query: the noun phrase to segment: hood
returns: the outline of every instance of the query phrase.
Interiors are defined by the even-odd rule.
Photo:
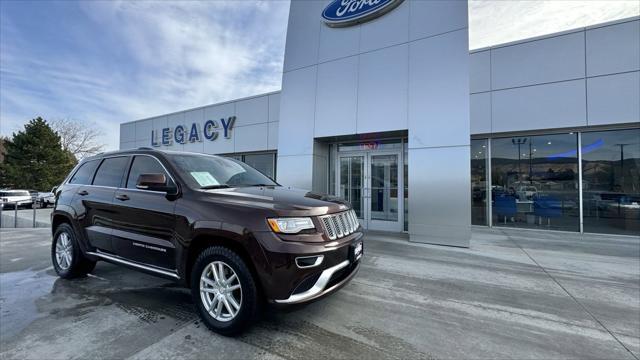
[[[343,211],[351,208],[349,203],[337,197],[289,187],[275,186],[265,186],[263,187],[242,187],[225,189],[205,190],[204,192],[210,195],[212,200],[223,201],[229,203],[235,203],[239,205],[254,207],[265,209],[272,209],[277,215],[284,216],[316,216]]]

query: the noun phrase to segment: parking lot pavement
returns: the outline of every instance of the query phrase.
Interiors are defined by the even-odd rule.
[[[408,243],[406,239],[373,233],[367,235],[364,263],[354,281],[340,291],[319,302],[287,310],[268,309],[263,319],[239,338],[225,338],[208,331],[199,321],[188,292],[166,281],[101,262],[92,275],[83,279],[68,281],[56,278],[49,261],[50,233],[45,229],[0,231],[0,358],[133,358],[137,359],[210,358],[274,359],[325,358],[386,358],[399,359],[422,358],[581,358],[637,359],[640,353],[640,240],[636,238],[522,231],[474,230],[471,249],[466,249]]]

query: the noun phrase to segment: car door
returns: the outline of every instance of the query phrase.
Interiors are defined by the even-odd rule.
[[[158,159],[150,155],[135,155],[131,163],[127,179],[122,187],[116,190],[114,201],[114,213],[113,236],[114,252],[120,256],[134,261],[167,269],[176,269],[174,235],[175,221],[174,214],[175,200],[165,192],[137,189],[136,184],[140,174],[164,174],[169,186],[176,189],[175,182]]]
[[[92,227],[94,204],[100,201],[101,197],[97,191],[93,191],[91,185],[96,169],[101,164],[101,159],[97,159],[84,162],[79,167],[61,190],[58,196],[61,204],[69,204],[75,217],[80,225],[79,230],[82,236],[91,246],[104,250],[111,250],[110,232],[106,231],[97,231],[99,228]]]
[[[83,211],[78,216],[81,226],[84,230],[91,246],[108,252],[112,252],[113,248],[111,236],[112,231],[114,211],[113,210],[113,200],[115,191],[122,183],[125,171],[129,162],[129,156],[117,156],[103,159],[98,166],[90,184],[80,187],[74,197],[74,202],[82,205],[78,207]]]

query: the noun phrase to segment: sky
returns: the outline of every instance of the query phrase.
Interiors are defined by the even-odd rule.
[[[38,116],[48,119],[70,118],[94,127],[103,133],[101,138],[107,150],[118,149],[120,123],[280,89],[289,5],[286,0],[175,1],[24,1],[0,0],[0,135],[7,136],[23,128],[25,123]],[[535,1],[473,1],[469,2],[470,49],[474,49],[632,16],[640,16],[640,1],[633,0],[585,1],[571,0]]]

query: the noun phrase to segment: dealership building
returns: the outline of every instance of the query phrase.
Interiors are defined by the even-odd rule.
[[[338,195],[350,201],[366,229],[408,233],[410,241],[468,247],[473,226],[499,227],[640,236],[640,19],[636,17],[469,51],[467,1],[338,0],[292,1],[290,8],[281,91],[191,109],[120,124],[120,149],[148,147],[225,155],[244,161],[285,185]]]

